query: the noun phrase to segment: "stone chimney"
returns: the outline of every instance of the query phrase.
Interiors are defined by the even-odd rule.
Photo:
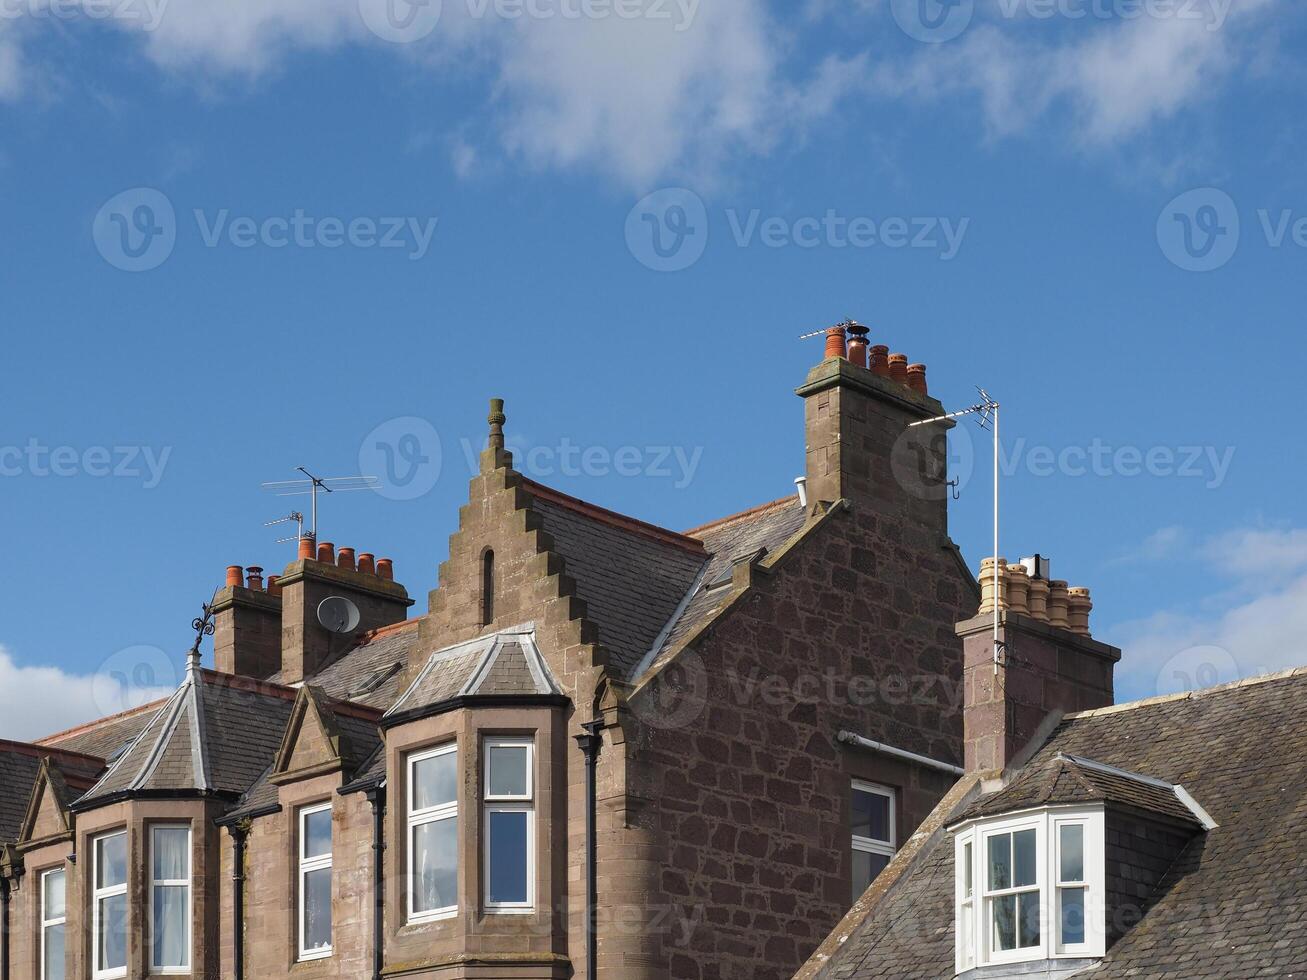
[[[225,587],[218,594],[214,604],[214,635],[215,667],[220,672],[264,679],[278,672],[281,665],[282,601],[275,576],[264,587],[261,568],[252,565],[246,579],[241,566],[228,566]]]
[[[956,630],[964,644],[964,728],[965,766],[968,772],[998,771],[1007,767],[1053,712],[1065,713],[1108,706],[1113,703],[1114,667],[1121,657],[1121,650],[1092,639],[1089,632],[1090,597],[1087,588],[1068,589],[1065,582],[1046,580],[1047,562],[1037,557],[1012,566],[998,558],[999,574],[995,590],[994,559],[986,559],[981,566],[982,603],[977,617],[958,624]],[[996,664],[994,637],[994,612],[997,605],[1000,649]]]
[[[907,366],[907,356],[888,353],[889,348],[880,344],[868,346],[867,329],[849,322],[826,331],[825,359],[809,372],[805,384],[796,390],[805,402],[806,483],[809,502],[848,500],[859,508],[889,515],[947,533],[947,433],[952,421],[911,428],[909,424],[945,414],[941,403],[927,394],[925,365]]]
[[[282,684],[293,684],[317,672],[328,660],[344,651],[358,633],[401,622],[407,618],[407,611],[414,603],[402,585],[393,580],[393,569],[389,559],[374,559],[370,553],[365,553],[364,570],[360,570],[353,548],[334,549],[331,543],[321,542],[316,545],[316,558],[301,557],[287,567],[276,583],[281,593],[280,658]],[[317,612],[319,604],[330,596],[344,597],[356,605],[360,614],[357,628],[347,635],[332,634],[319,623]],[[301,542],[300,556],[315,552]]]

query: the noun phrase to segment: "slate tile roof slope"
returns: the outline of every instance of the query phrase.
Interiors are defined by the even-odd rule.
[[[1110,773],[1059,754],[1038,766],[1027,766],[1020,776],[1002,790],[979,801],[963,813],[960,819],[970,819],[1050,805],[1107,802],[1134,807],[1180,823],[1201,825],[1196,816],[1178,797],[1173,789],[1122,774]]]
[[[1284,978],[1307,974],[1307,668],[1204,691],[1068,716],[1028,764],[1038,769],[1047,765],[1059,751],[1182,784],[1220,826],[1195,837],[1164,878],[1144,919],[1125,934],[1091,973],[1093,980],[1231,980],[1235,978]],[[914,868],[895,884],[816,975],[844,980],[938,980],[954,976],[953,841],[943,832]]]
[[[92,780],[104,767],[102,761],[88,756],[69,755],[40,745],[0,740],[0,844],[16,842],[21,832],[29,801],[44,758],[50,757],[56,785],[71,781],[76,785],[85,785],[87,780]]]
[[[577,596],[586,602],[586,618],[597,628],[599,642],[609,650],[611,665],[627,679],[658,639],[698,577],[708,558],[700,541],[604,510],[525,479],[522,484],[532,498],[531,509],[542,518],[543,529],[554,540],[552,550],[564,559],[564,572],[576,582]]]
[[[63,732],[57,733],[40,740],[37,744],[107,759],[138,735],[164,705],[168,699],[161,699]]]
[[[356,645],[330,662],[317,673],[308,678],[308,682],[319,688],[330,698],[357,703],[382,710],[388,709],[405,689],[404,668],[408,662],[410,650],[417,639],[420,617],[364,634]],[[281,684],[281,673],[269,677],[269,683]]]
[[[144,790],[210,791],[237,796],[249,789],[266,767],[279,746],[294,699],[294,690],[199,669],[189,671],[181,686],[97,784],[78,801],[82,805],[123,793]]]

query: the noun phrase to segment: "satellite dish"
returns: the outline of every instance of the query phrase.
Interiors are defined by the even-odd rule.
[[[317,608],[317,616],[321,625],[331,633],[340,634],[350,633],[356,629],[360,620],[360,612],[355,603],[345,597],[337,596],[329,596],[321,601]]]

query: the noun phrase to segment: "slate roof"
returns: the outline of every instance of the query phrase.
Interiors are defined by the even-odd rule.
[[[359,642],[308,679],[309,683],[321,689],[327,696],[336,700],[348,701],[383,710],[388,709],[405,689],[404,668],[408,662],[410,651],[416,641],[421,617],[362,634]],[[281,674],[276,674],[269,678],[269,683],[281,683]]]
[[[1146,916],[1109,949],[1104,960],[1085,975],[1097,980],[1226,980],[1257,977],[1284,979],[1307,971],[1307,725],[1307,668],[1212,689],[1068,715],[1008,787],[1015,788],[1027,772],[1063,774],[1057,755],[1086,758],[1184,786],[1219,825],[1194,837],[1161,881]],[[901,877],[841,925],[842,944],[824,945],[801,975],[844,980],[938,980],[954,976],[953,837],[941,829],[914,854],[905,853]],[[975,804],[951,800],[951,824]]]
[[[146,792],[203,792],[237,796],[249,789],[274,755],[282,738],[296,692],[290,689],[191,667],[181,685],[95,786],[77,802],[81,808],[125,795]]]
[[[40,745],[0,740],[0,844],[16,842],[21,833],[31,795],[44,759],[51,759],[52,781],[57,787],[66,786],[70,781],[74,786],[83,785],[104,769],[103,761],[92,757],[70,754]]]
[[[542,528],[554,542],[550,550],[564,558],[563,572],[576,582],[578,597],[586,603],[586,618],[598,629],[598,640],[609,652],[611,665],[626,679],[661,636],[710,557],[699,540],[681,535],[599,508],[525,479],[522,486],[532,498],[531,509],[542,519]]]
[[[383,716],[383,721],[406,717],[458,697],[521,695],[560,695],[560,688],[535,643],[533,624],[500,631],[433,652],[410,686]]]
[[[40,739],[36,744],[107,759],[138,735],[168,699],[162,699]]]

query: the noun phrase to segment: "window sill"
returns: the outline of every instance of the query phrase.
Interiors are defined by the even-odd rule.
[[[460,912],[458,908],[424,913],[408,917],[405,926],[421,926],[450,920],[456,918]]]
[[[482,913],[487,916],[494,915],[515,915],[519,916],[535,914],[536,910],[535,906],[485,906]]]
[[[1029,980],[1063,980],[1081,972],[1099,963],[1101,959],[1089,957],[1060,957],[1062,958],[1022,960],[971,968],[957,975],[956,980]]]
[[[334,953],[334,949],[330,947],[323,950],[316,950],[309,952],[303,952],[298,955],[296,963],[313,962],[331,957]]]

